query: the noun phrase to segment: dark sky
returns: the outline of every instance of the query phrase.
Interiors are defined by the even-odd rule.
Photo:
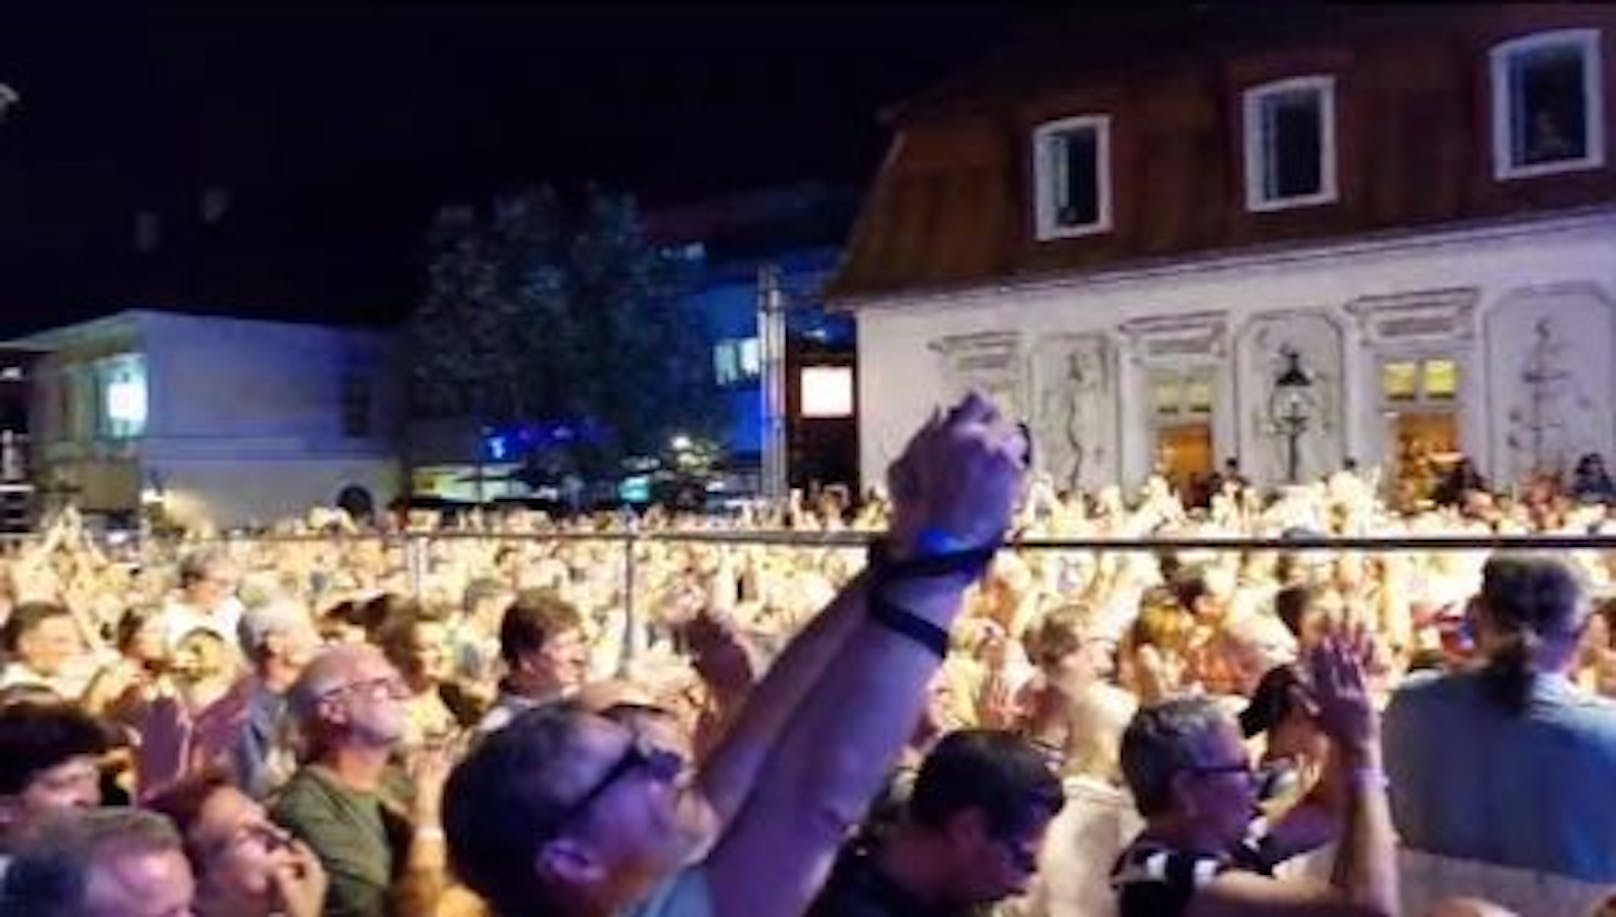
[[[781,182],[819,179],[863,185],[877,166],[887,141],[876,112],[984,53],[1026,10],[1002,4],[885,7],[610,7],[324,7],[303,12],[231,7],[145,9],[135,5],[8,12],[0,44],[0,78],[21,92],[23,104],[0,129],[0,329],[11,333],[136,303],[371,321],[403,314],[415,292],[414,247],[435,204],[527,180],[576,184],[592,178],[635,190],[652,205]],[[134,213],[142,208],[164,213],[164,244],[155,257],[132,253]],[[231,189],[232,208],[218,224],[202,226],[195,201],[208,183]]]

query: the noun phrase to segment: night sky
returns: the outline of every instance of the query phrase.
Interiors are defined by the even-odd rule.
[[[575,187],[591,179],[636,191],[649,205],[695,201],[709,195],[813,178],[863,187],[878,166],[887,139],[877,112],[980,56],[1028,15],[1024,7],[998,4],[872,8],[592,7],[571,9],[355,8],[293,13],[231,7],[226,13],[127,6],[9,13],[0,43],[0,78],[21,93],[23,103],[0,128],[0,333],[14,333],[142,304],[273,316],[384,322],[404,315],[416,295],[419,238],[435,205],[530,180]],[[133,250],[135,212],[162,213],[162,242],[154,253]],[[212,184],[229,190],[225,214],[210,224],[199,217],[201,191]]]

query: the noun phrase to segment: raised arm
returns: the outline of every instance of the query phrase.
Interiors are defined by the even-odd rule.
[[[925,688],[946,651],[947,632],[959,610],[963,592],[982,570],[979,561],[966,569],[885,575],[879,569],[846,590],[827,613],[821,630],[804,636],[815,641],[847,629],[811,690],[801,694],[729,828],[721,834],[706,864],[717,917],[796,917],[810,904],[847,829],[861,817],[922,713]],[[1023,477],[1025,445],[1018,430],[1002,421],[993,407],[974,394],[945,417],[936,417],[919,432],[892,471],[896,513],[887,548],[896,566],[944,553],[966,557],[952,548],[990,548],[1003,537]]]

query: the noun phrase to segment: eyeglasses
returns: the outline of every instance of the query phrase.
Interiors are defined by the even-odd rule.
[[[329,698],[340,694],[359,693],[372,699],[383,696],[395,699],[407,699],[411,693],[407,685],[395,674],[356,681],[329,689],[321,694],[320,698]]]
[[[658,782],[671,785],[685,769],[685,760],[681,755],[654,746],[637,734],[619,759],[584,793],[557,816],[543,836],[547,838],[555,836],[584,813],[614,785],[631,774],[641,771]]]

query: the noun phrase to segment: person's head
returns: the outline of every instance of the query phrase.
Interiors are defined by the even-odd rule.
[[[537,691],[554,692],[578,687],[587,675],[588,648],[583,630],[583,619],[575,606],[547,591],[529,590],[522,592],[506,611],[500,625],[500,650],[502,658],[513,678]]]
[[[285,690],[318,651],[320,640],[307,607],[288,599],[276,599],[264,605],[248,609],[238,623],[238,637],[243,654],[260,677],[274,683],[278,690]]]
[[[388,660],[399,672],[414,691],[420,692],[428,690],[452,678],[452,664],[448,650],[448,632],[444,621],[421,614],[409,614],[395,618],[382,627],[377,636],[379,644]]]
[[[1212,564],[1200,564],[1181,569],[1173,582],[1173,589],[1182,607],[1201,620],[1214,622],[1220,619],[1226,610],[1235,590],[1236,583],[1227,570]]]
[[[1312,647],[1317,645],[1327,633],[1330,625],[1330,618],[1323,604],[1325,589],[1320,585],[1286,585],[1275,594],[1274,603],[1276,615],[1290,633],[1297,638],[1298,647],[1304,654]]]
[[[272,874],[290,861],[290,835],[270,820],[263,806],[236,787],[227,772],[210,770],[189,777],[150,800],[147,807],[170,818],[179,830],[196,879],[206,896],[224,902],[269,902],[273,895]]]
[[[217,608],[234,593],[237,585],[236,571],[225,556],[215,551],[203,550],[187,555],[181,560],[178,571],[180,587],[187,602],[198,609],[209,612]]]
[[[236,668],[236,658],[228,642],[218,631],[210,627],[197,627],[184,634],[175,645],[172,657],[174,672],[186,681],[192,682],[216,679],[231,676]]]
[[[495,912],[609,912],[639,898],[646,889],[680,866],[690,854],[693,832],[679,799],[685,760],[650,743],[630,729],[566,702],[530,709],[481,742],[452,774],[444,794],[444,822],[452,867],[465,884],[487,900]]]
[[[107,733],[99,723],[71,705],[19,703],[0,709],[0,828],[8,838],[49,814],[95,806],[101,801],[98,762],[109,746]]]
[[[380,632],[392,622],[403,618],[416,616],[422,613],[423,608],[420,602],[408,596],[392,592],[386,592],[373,598],[359,606],[357,610],[357,622],[364,630],[368,641],[377,642]]]
[[[390,748],[404,738],[408,714],[404,703],[410,693],[402,678],[377,648],[366,645],[345,645],[324,650],[305,667],[288,694],[288,704],[310,757],[317,758],[338,747]]]
[[[1198,697],[1172,700],[1156,706],[1140,708],[1123,734],[1120,757],[1122,772],[1141,815],[1192,843],[1204,844],[1216,853],[1227,849],[1242,840],[1255,812],[1256,800],[1253,774],[1239,725],[1210,698]]]
[[[1495,555],[1483,566],[1481,591],[1471,603],[1470,613],[1476,632],[1478,648],[1487,660],[1485,671],[1492,699],[1511,710],[1522,711],[1528,701],[1533,671],[1564,672],[1574,665],[1581,633],[1587,619],[1588,603],[1584,587],[1573,568],[1548,555]]]
[[[1115,667],[1116,642],[1098,638],[1091,633],[1088,610],[1081,606],[1063,606],[1048,613],[1031,631],[1025,639],[1028,655],[1044,676],[1054,682],[1077,689],[1111,674]]]
[[[0,633],[7,651],[11,656],[42,676],[51,677],[59,674],[67,663],[80,653],[82,645],[78,630],[70,611],[62,605],[46,602],[23,602],[14,608]]]
[[[178,833],[163,815],[139,809],[108,808],[61,816],[42,826],[22,845],[7,871],[0,901],[0,914],[36,917],[191,917],[196,885]]]
[[[941,887],[925,890],[939,902],[958,907],[995,902],[1024,891],[1035,873],[1046,830],[1065,803],[1061,782],[1047,757],[1024,740],[1008,732],[972,729],[956,731],[942,738],[924,760],[918,772],[906,810],[906,831],[926,838],[927,855],[933,857]]]
[[[154,606],[139,606],[127,610],[120,616],[116,629],[116,647],[124,658],[138,664],[148,666],[159,666],[167,660],[168,650],[164,638],[163,625]]]

